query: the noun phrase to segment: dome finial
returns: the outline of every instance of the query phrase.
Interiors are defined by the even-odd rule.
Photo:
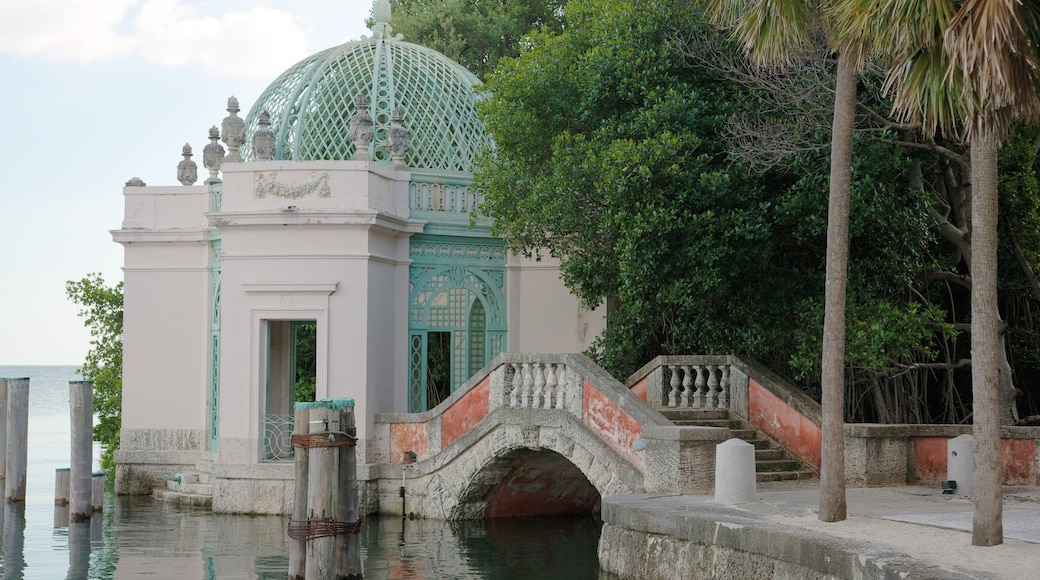
[[[391,17],[391,5],[389,0],[374,0],[372,10],[372,16],[374,23],[371,28],[374,38],[389,37],[392,29],[389,24]]]

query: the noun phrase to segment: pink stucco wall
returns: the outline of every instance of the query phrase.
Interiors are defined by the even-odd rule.
[[[390,425],[390,463],[404,463],[404,453],[410,451],[416,453],[419,460],[429,458],[428,441],[428,423],[395,423]]]
[[[489,375],[464,395],[443,413],[441,432],[441,442],[442,448],[449,446],[488,415],[489,405],[490,379]]]
[[[749,379],[748,418],[753,426],[777,440],[785,447],[807,463],[819,470],[821,462],[821,449],[822,435],[820,427],[763,387],[753,379]]]
[[[636,383],[630,387],[631,392],[641,398],[645,403],[648,399],[648,377],[644,377]]]
[[[1005,485],[1037,485],[1037,441],[1032,439],[1002,439],[1001,446],[1003,481]],[[914,477],[917,483],[936,484],[947,478],[947,447],[948,437],[917,437],[913,439],[914,459]]]
[[[584,384],[583,403],[583,422],[588,427],[618,453],[641,468],[645,466],[644,456],[633,449],[633,442],[640,437],[642,431],[640,423],[623,410],[619,406],[586,380]]]

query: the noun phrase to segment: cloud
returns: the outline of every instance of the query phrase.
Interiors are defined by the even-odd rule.
[[[304,20],[285,11],[262,6],[214,15],[200,13],[196,7],[180,0],[109,0],[99,2],[76,0],[5,0],[0,3],[0,50],[24,56],[35,56],[49,60],[68,60],[84,63],[98,62],[120,58],[139,58],[164,68],[196,67],[211,77],[269,78],[309,53],[307,26]]]

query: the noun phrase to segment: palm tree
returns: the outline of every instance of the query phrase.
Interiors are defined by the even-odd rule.
[[[849,200],[853,138],[855,129],[856,91],[857,77],[866,59],[867,44],[855,25],[857,0],[707,0],[714,22],[732,27],[734,35],[754,63],[761,65],[786,66],[813,43],[820,32],[828,34],[831,47],[837,54],[829,185],[824,325],[821,362],[822,410],[821,490],[818,519],[828,522],[845,520],[847,510],[844,475],[844,428],[845,312],[849,242]]]
[[[1002,515],[1000,438],[999,355],[1002,347],[1001,324],[997,302],[997,151],[1015,122],[1035,119],[1040,113],[1037,44],[1040,27],[1040,8],[1033,2],[1020,3],[1015,0],[886,0],[874,3],[872,16],[881,45],[896,48],[889,71],[889,85],[894,88],[895,112],[906,120],[920,122],[926,134],[963,130],[971,145],[972,223],[970,264],[972,329],[971,334],[973,407],[975,449],[973,545],[987,546],[1002,543]]]

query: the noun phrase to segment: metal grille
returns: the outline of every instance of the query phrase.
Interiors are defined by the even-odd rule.
[[[480,84],[476,77],[440,53],[417,45],[386,38],[374,38],[349,43],[322,51],[299,62],[284,73],[265,90],[246,117],[246,142],[241,154],[248,160],[252,160],[252,135],[259,129],[259,114],[266,110],[271,117],[271,129],[277,135],[275,159],[308,160],[346,160],[352,156],[354,147],[349,138],[349,121],[356,111],[354,99],[361,93],[370,97],[376,133],[370,152],[376,160],[388,160],[387,135],[392,110],[399,105],[404,111],[411,144],[404,163],[413,168],[450,171],[470,171],[478,154],[492,147],[492,142],[475,110],[479,98],[473,87]]]
[[[285,415],[276,415],[272,414],[265,417],[265,426],[263,447],[265,461],[274,461],[288,459],[293,456],[293,451],[291,441],[294,425],[294,418],[293,414]]]

